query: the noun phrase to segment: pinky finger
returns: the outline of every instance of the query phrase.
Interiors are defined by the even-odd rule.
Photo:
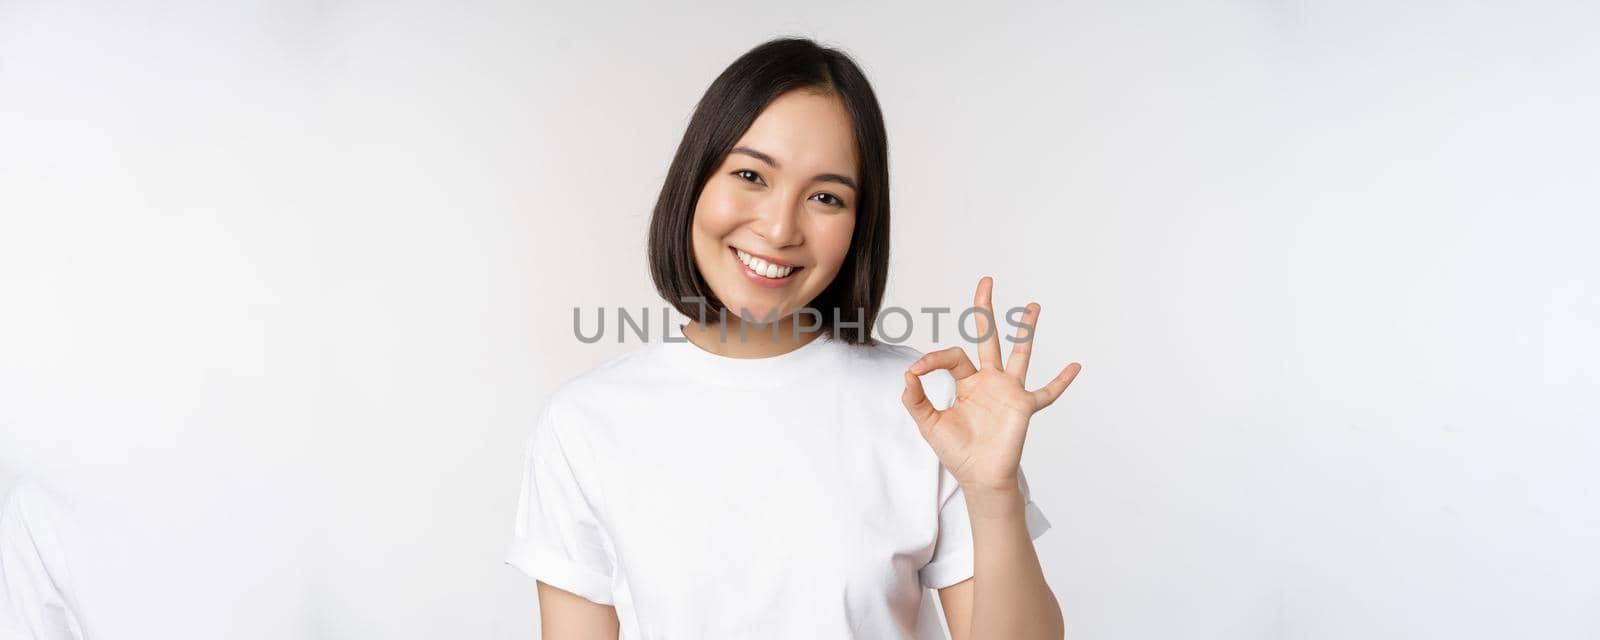
[[[1053,379],[1042,388],[1032,393],[1036,406],[1035,411],[1041,410],[1049,406],[1060,397],[1082,369],[1079,363],[1073,362],[1068,365]]]

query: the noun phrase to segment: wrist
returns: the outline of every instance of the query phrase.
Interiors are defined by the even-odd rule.
[[[963,485],[962,489],[970,516],[989,518],[1008,518],[1024,515],[1026,500],[1019,486],[1013,483],[1009,485],[996,486],[990,485]]]
[[[958,484],[966,495],[1007,495],[1013,493],[1021,494],[1020,482],[1015,475],[1007,478],[980,481],[974,480],[964,481],[958,480]]]

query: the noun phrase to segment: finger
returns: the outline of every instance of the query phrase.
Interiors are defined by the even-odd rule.
[[[902,402],[921,430],[926,431],[935,422],[939,412],[929,400],[918,376],[909,370],[905,372],[906,384],[905,390],[902,395]]]
[[[980,364],[984,368],[1002,369],[998,332],[991,321],[994,317],[992,302],[993,278],[985,275],[980,281],[974,299],[974,307],[985,311],[975,314],[978,336],[982,337],[978,347]]]
[[[1037,303],[1030,303],[1022,319],[1022,324],[1018,326],[1015,336],[1020,342],[1014,342],[1011,354],[1004,366],[1006,373],[1021,383],[1026,384],[1026,379],[1028,364],[1031,354],[1034,334],[1041,308]]]
[[[959,346],[952,346],[945,349],[928,353],[908,367],[908,371],[916,375],[922,375],[937,369],[948,369],[956,380],[963,379],[976,373],[977,369],[968,356],[963,348]]]
[[[1082,368],[1079,363],[1073,362],[1068,365],[1049,383],[1043,388],[1032,392],[1036,405],[1035,412],[1050,406],[1067,388]]]

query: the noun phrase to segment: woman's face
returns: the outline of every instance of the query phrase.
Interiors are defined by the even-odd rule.
[[[697,266],[715,295],[726,305],[731,323],[743,311],[758,321],[780,320],[811,302],[833,280],[848,253],[855,222],[859,177],[852,122],[838,98],[796,89],[773,100],[747,130],[706,183],[695,205],[691,237]]]

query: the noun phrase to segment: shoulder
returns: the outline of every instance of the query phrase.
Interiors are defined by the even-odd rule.
[[[904,388],[904,372],[912,364],[924,356],[925,352],[907,345],[877,341],[870,345],[846,345],[847,357],[851,371],[859,372],[884,380],[886,384],[899,388]],[[954,397],[954,379],[948,371],[939,369],[920,376],[926,393],[940,407],[948,406],[948,400]]]
[[[599,408],[620,406],[628,401],[625,397],[631,390],[644,389],[667,374],[660,365],[655,343],[650,343],[610,357],[587,369],[572,375],[561,381],[547,397],[544,410],[547,419],[553,418],[557,423],[579,414]]]
[[[870,345],[852,345],[861,355],[861,357],[899,366],[903,369],[923,356],[923,352],[907,345],[887,343],[879,340]]]

